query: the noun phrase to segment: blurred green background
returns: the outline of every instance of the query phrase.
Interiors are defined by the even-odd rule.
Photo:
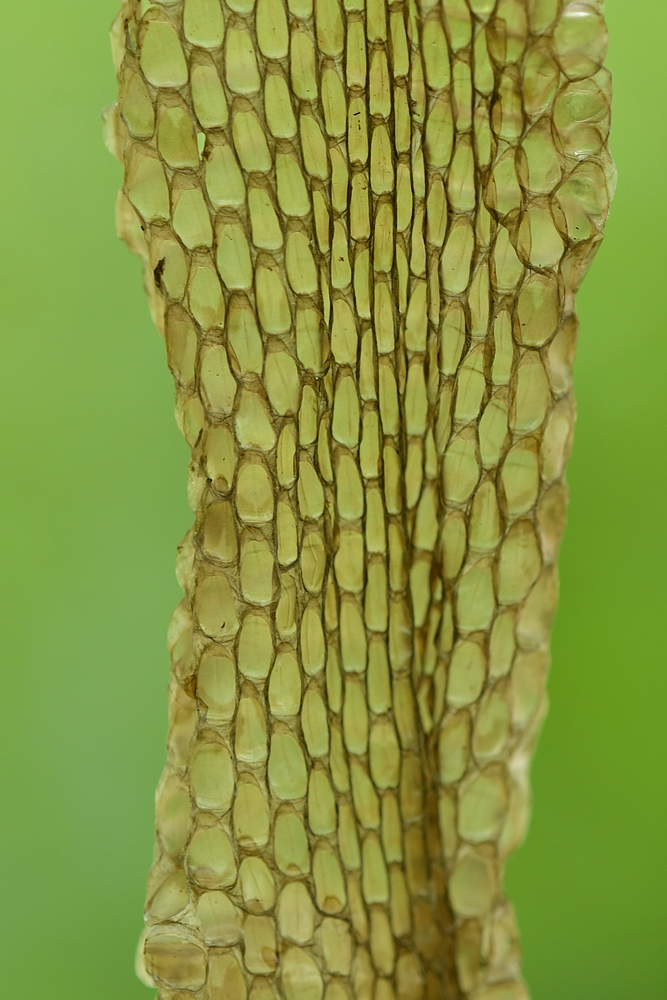
[[[139,264],[115,237],[112,214],[120,169],[102,146],[100,110],[115,97],[107,33],[116,0],[3,5],[0,121],[1,328],[0,401],[3,690],[0,847],[2,994],[15,1000],[137,1000],[151,995],[133,976],[133,953],[140,928],[144,881],[152,851],[153,791],[164,760],[167,666],[164,632],[179,594],[173,571],[175,545],[190,525],[185,496],[186,449],[173,420],[171,379],[143,297]],[[569,479],[573,497],[562,559],[562,593],[554,640],[550,713],[534,767],[534,815],[529,840],[509,866],[508,884],[519,914],[526,954],[525,972],[535,1000],[663,1000],[667,994],[666,901],[666,605],[667,323],[665,315],[667,203],[667,8],[658,0],[608,3],[615,96],[613,151],[621,175],[604,245],[580,295],[581,335],[576,375],[579,421]]]

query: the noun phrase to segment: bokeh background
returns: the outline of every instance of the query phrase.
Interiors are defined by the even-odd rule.
[[[139,264],[116,238],[112,216],[120,169],[101,144],[100,109],[115,98],[107,32],[116,0],[52,3],[4,3],[0,47],[0,466],[2,712],[0,726],[0,954],[2,995],[13,1000],[136,1000],[152,995],[133,976],[133,954],[141,923],[144,883],[152,852],[153,792],[164,758],[167,671],[165,628],[179,594],[173,571],[175,547],[191,521],[185,497],[186,449],[173,420],[171,379],[143,297]],[[525,973],[535,1000],[663,1000],[667,995],[666,886],[667,576],[667,276],[667,9],[661,0],[609,0],[610,66],[615,75],[613,153],[621,174],[604,245],[579,297],[582,332],[576,369],[579,420],[569,478],[573,498],[561,563],[562,595],[553,644],[551,708],[533,770],[534,816],[528,841],[509,865],[508,886],[518,910],[525,948]]]

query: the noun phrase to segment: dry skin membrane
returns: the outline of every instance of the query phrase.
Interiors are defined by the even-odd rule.
[[[195,522],[178,549],[177,576],[185,594],[171,621],[168,761],[157,791],[156,850],[149,878],[138,974],[168,1000],[526,1000],[514,914],[502,887],[504,861],[523,839],[529,811],[528,764],[545,711],[549,634],[557,596],[556,558],[568,499],[563,474],[575,421],[571,371],[577,333],[574,295],[598,247],[616,175],[607,148],[611,95],[601,3],[549,0],[291,0],[126,0],[111,30],[120,99],[106,114],[107,143],[125,168],[117,209],[118,233],[145,262],[145,287],[176,384],[176,419],[192,451],[187,491]]]

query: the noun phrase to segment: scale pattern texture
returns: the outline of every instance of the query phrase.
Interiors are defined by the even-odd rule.
[[[185,594],[170,625],[171,678],[168,762],[157,791],[156,845],[137,969],[163,1000],[525,1000],[514,911],[502,891],[504,861],[524,837],[529,808],[528,763],[544,713],[549,634],[557,596],[556,558],[568,498],[563,476],[575,417],[570,374],[577,332],[573,296],[599,244],[615,177],[609,154],[610,76],[603,66],[607,35],[599,3],[548,0],[294,0],[127,0],[111,31],[121,95],[105,117],[108,145],[125,167],[117,214],[119,234],[145,262],[145,286],[176,384],[176,419],[192,451],[188,491],[195,524],[178,548],[177,575]]]

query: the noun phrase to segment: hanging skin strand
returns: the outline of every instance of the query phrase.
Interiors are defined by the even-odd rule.
[[[111,30],[120,98],[106,113],[107,143],[125,168],[117,209],[118,232],[145,263],[145,287],[176,385],[176,419],[192,451],[187,491],[195,522],[178,549],[177,574],[185,595],[171,619],[168,760],[157,790],[156,844],[137,969],[165,1000],[526,1000],[514,916],[502,889],[504,861],[523,839],[529,810],[528,764],[544,714],[549,634],[557,596],[556,558],[568,497],[563,475],[574,423],[571,369],[576,339],[575,292],[599,244],[615,177],[607,146],[611,91],[601,4],[534,0],[344,0],[166,0],[153,4],[126,0]]]

